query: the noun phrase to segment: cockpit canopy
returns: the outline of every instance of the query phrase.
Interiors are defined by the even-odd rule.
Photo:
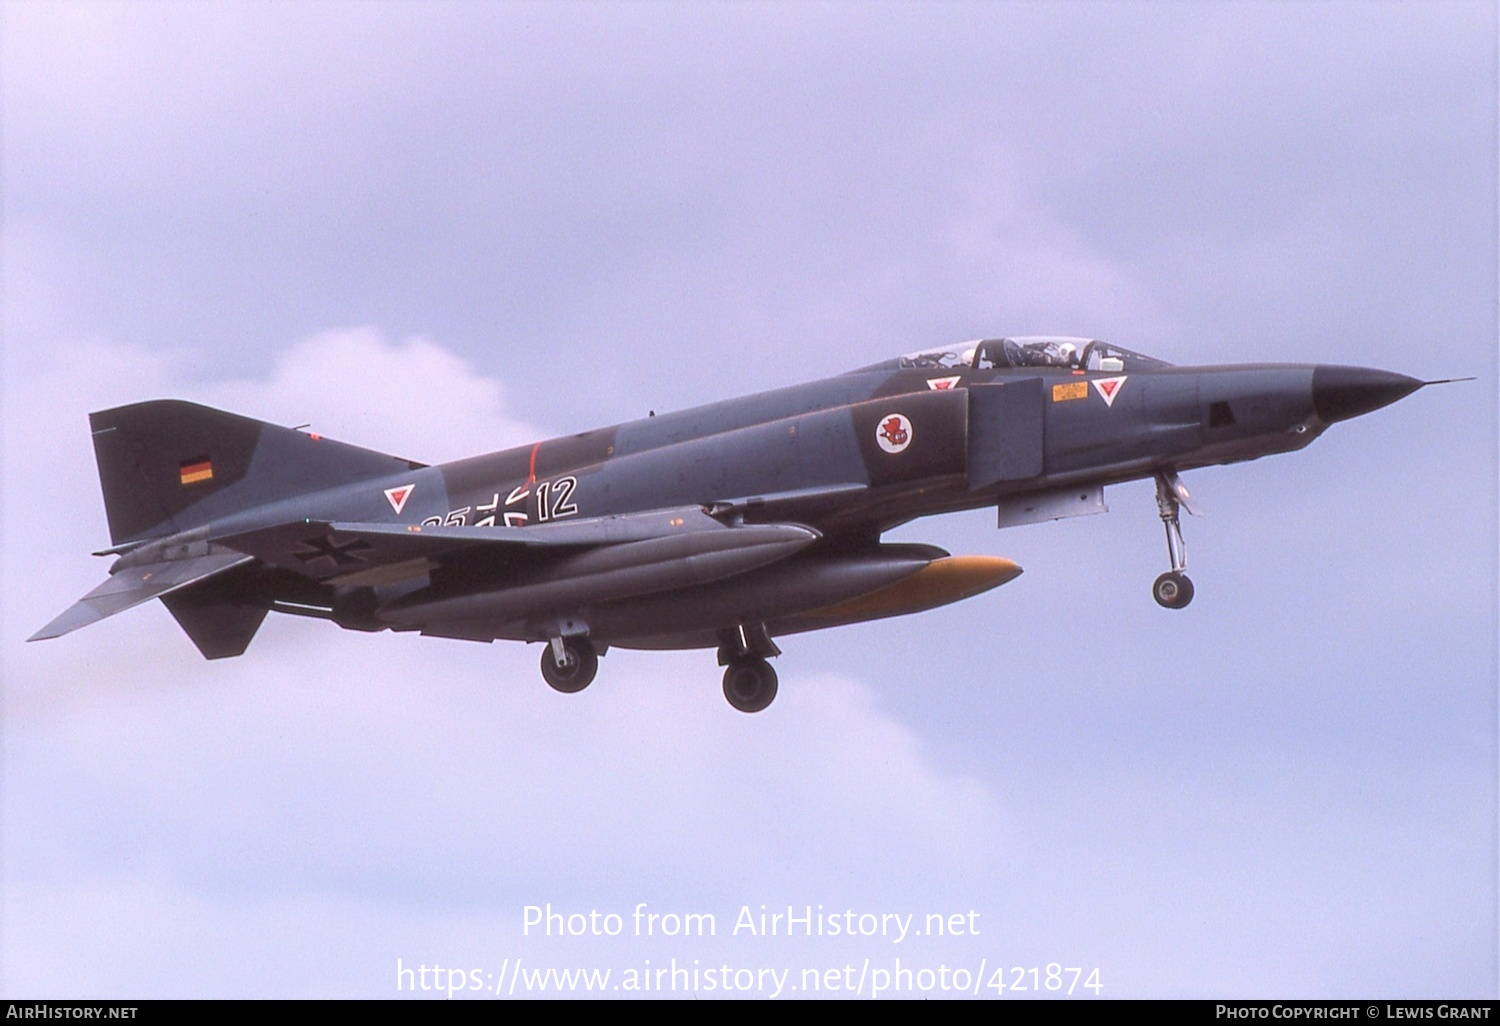
[[[978,340],[947,349],[916,353],[901,357],[898,362],[901,368],[932,369],[971,369],[1050,368],[1110,372],[1141,370],[1171,366],[1167,362],[1095,339],[1054,336],[1030,336],[1024,337]]]

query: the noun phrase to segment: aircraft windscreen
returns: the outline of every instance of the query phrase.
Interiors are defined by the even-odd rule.
[[[956,350],[936,350],[906,355],[900,358],[900,367],[905,368],[934,369],[948,369],[973,366],[972,361],[974,354],[973,343]]]
[[[1167,362],[1098,340],[1066,337],[1020,337],[981,340],[946,349],[921,352],[901,357],[899,363],[902,368],[931,369],[971,368],[975,369],[1050,368],[1112,372],[1149,369],[1170,366]]]

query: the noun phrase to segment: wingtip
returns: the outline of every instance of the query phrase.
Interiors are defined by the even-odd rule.
[[[58,638],[99,619],[80,602],[68,608],[26,639],[27,643]]]

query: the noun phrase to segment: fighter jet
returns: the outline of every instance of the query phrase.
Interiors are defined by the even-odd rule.
[[[989,507],[1003,528],[1103,512],[1107,485],[1153,478],[1170,564],[1151,589],[1160,606],[1180,610],[1192,600],[1179,514],[1194,507],[1181,472],[1302,449],[1331,425],[1387,405],[1430,383],[1381,370],[1329,365],[1177,366],[1097,339],[1028,337],[984,340],[895,358],[832,378],[434,466],[178,400],[149,401],[94,413],[90,421],[112,545],[94,555],[116,556],[109,578],[29,639],[53,638],[158,597],[206,658],[242,655],[269,611],[320,618],[355,631],[391,630],[486,642],[502,639],[543,643],[541,674],[559,692],[585,689],[607,649],[716,649],[728,703],[745,713],[766,709],[777,693],[777,640],[801,632],[928,610],[996,588],[1022,573],[1010,559],[881,541],[886,532],[917,517]]]

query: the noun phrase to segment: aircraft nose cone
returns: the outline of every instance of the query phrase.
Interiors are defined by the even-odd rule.
[[[1349,419],[1389,405],[1422,387],[1423,381],[1403,375],[1375,369],[1320,364],[1314,368],[1312,383],[1313,403],[1319,418],[1328,423]]]

